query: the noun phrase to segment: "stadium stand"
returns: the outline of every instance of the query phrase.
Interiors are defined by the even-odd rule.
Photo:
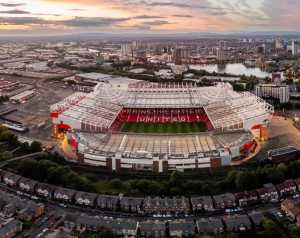
[[[247,154],[244,150],[248,144],[255,145],[253,138],[249,132],[255,125],[268,125],[274,112],[273,107],[253,94],[235,92],[230,84],[222,83],[208,87],[198,87],[194,84],[188,83],[154,83],[121,79],[111,79],[106,75],[101,75],[102,79],[91,93],[77,93],[50,107],[55,132],[57,128],[65,130],[74,143],[68,143],[75,147],[79,161],[92,165],[105,167],[115,171],[123,168],[133,170],[150,170],[160,172],[168,170],[179,170],[225,166],[230,165],[231,160]]]

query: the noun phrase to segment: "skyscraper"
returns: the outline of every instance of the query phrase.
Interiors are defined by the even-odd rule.
[[[130,44],[122,44],[121,47],[121,52],[122,56],[126,57],[130,56],[128,57],[132,57],[132,45]]]
[[[299,52],[299,43],[297,41],[293,40],[291,42],[291,52],[293,56],[298,54]]]
[[[279,49],[279,50],[284,48],[284,41],[280,39],[276,39],[275,42],[275,49]]]
[[[173,58],[176,65],[181,65],[185,60],[185,62],[188,61],[191,55],[191,52],[189,48],[185,47],[176,47],[174,51],[173,52]]]
[[[222,62],[226,60],[226,58],[225,51],[221,48],[217,48],[217,53],[216,51],[217,56],[217,60],[220,62]]]
[[[182,64],[182,60],[181,53],[182,49],[181,48],[177,48],[174,50],[173,57],[176,65],[180,65]]]

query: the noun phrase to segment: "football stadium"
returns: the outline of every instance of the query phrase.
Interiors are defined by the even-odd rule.
[[[164,172],[176,170],[182,171],[203,168],[212,168],[230,165],[232,161],[244,158],[251,154],[257,145],[255,138],[263,136],[262,129],[267,127],[272,117],[274,110],[272,106],[263,100],[248,92],[241,93],[235,92],[230,84],[221,83],[208,87],[199,87],[191,83],[154,83],[106,75],[98,82],[92,93],[77,92],[54,105],[50,109],[53,122],[53,134],[57,137],[62,134],[70,147],[76,152],[76,161],[90,165],[101,167],[117,172],[122,170]]]

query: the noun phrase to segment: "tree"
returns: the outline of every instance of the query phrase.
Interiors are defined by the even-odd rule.
[[[30,151],[33,153],[41,152],[42,150],[42,146],[40,142],[34,141],[33,141],[30,146]]]
[[[296,224],[294,224],[289,227],[290,233],[292,238],[300,238],[300,226]]]
[[[228,188],[232,188],[235,187],[235,183],[237,174],[237,171],[233,169],[234,170],[229,171],[225,179],[225,182]]]
[[[56,167],[51,167],[51,169],[50,167],[46,176],[46,181],[51,184],[56,185],[61,185],[59,186],[65,185],[62,183],[64,183],[61,172],[65,172],[65,170],[63,168],[59,167],[60,168]]]
[[[201,194],[203,185],[204,184],[200,181],[189,181],[184,184],[184,186],[185,190],[191,194]]]
[[[113,234],[113,233],[110,229],[102,227],[99,227],[96,232],[87,232],[87,231],[83,233],[80,237],[85,238],[116,238],[117,236]]]
[[[61,165],[66,165],[67,163],[67,162],[64,157],[59,154],[56,152],[48,154],[47,154],[45,158],[46,159],[47,159]]]
[[[161,194],[163,190],[163,187],[159,182],[153,181],[149,184],[149,194],[154,195],[159,195]]]
[[[0,133],[1,135],[4,131],[8,131],[9,130],[5,127],[1,125],[0,126]]]
[[[299,161],[295,161],[291,163],[288,166],[288,171],[287,173],[293,178],[297,178],[300,172],[300,163]]]
[[[170,176],[169,180],[170,186],[180,186],[182,181],[182,175],[181,173],[177,171],[173,171]]]
[[[233,83],[232,86],[233,86],[233,90],[238,92],[245,91],[245,86],[244,88],[243,84],[239,83]]]
[[[21,149],[22,152],[26,154],[30,152],[30,147],[28,142],[25,142],[20,145]]]
[[[13,156],[12,153],[8,152],[9,151],[4,151],[4,152],[0,154],[0,159],[1,161],[5,161],[10,159],[14,157]]]
[[[142,179],[138,181],[136,185],[136,186],[140,193],[145,194],[149,194],[149,189],[150,181],[145,179]]]
[[[11,145],[16,145],[18,144],[18,140],[17,136],[12,133],[12,132],[7,130],[3,130],[0,134],[0,141],[4,141],[9,143]]]
[[[27,159],[22,161],[19,163],[18,169],[19,173],[26,177],[30,177],[32,176],[32,172],[33,168],[37,167],[36,166],[36,162],[37,163],[35,160],[31,159]]]
[[[267,177],[268,181],[274,183],[274,184],[282,182],[285,178],[285,173],[286,169],[282,166],[277,166],[277,167],[270,169],[269,170],[268,176]]]
[[[269,219],[265,219],[262,224],[263,227],[263,231],[259,233],[260,238],[261,237],[268,238],[277,238],[284,237],[283,231],[277,226],[275,222]]]
[[[105,229],[106,230],[102,230],[102,231],[97,233],[96,238],[114,238],[116,237],[111,230]]]
[[[123,184],[121,180],[117,178],[112,180],[109,182],[109,184],[110,188],[115,189],[121,189],[123,186]]]
[[[256,173],[245,171],[247,172],[239,172],[236,177],[235,184],[237,189],[240,190],[247,190],[252,189],[257,187],[257,178],[255,174]]]
[[[287,174],[288,170],[288,167],[283,163],[281,163],[275,168],[285,176]]]

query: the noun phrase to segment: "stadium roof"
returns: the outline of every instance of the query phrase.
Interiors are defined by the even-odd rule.
[[[127,89],[116,87],[109,83],[102,83],[97,86],[95,90],[101,99],[112,101],[125,107],[136,108],[187,108],[202,107],[214,102],[222,101],[240,97],[240,94],[233,91],[230,84],[220,84],[210,87],[197,87],[189,83],[165,83],[161,84],[153,83],[147,83],[143,82],[141,83],[137,83],[129,84]]]
[[[168,83],[161,84],[138,81],[131,82],[130,80],[121,85],[112,83],[108,81],[99,83],[93,92],[88,94],[82,93],[76,93],[50,108],[51,112],[59,113],[59,121],[68,121],[70,126],[75,129],[90,128],[95,128],[108,129],[117,117],[122,108],[154,108],[158,109],[177,108],[196,108],[203,107],[215,129],[250,129],[253,125],[263,123],[274,112],[273,107],[253,94],[249,93],[241,93],[235,92],[230,84],[226,83],[220,83],[214,86],[206,87],[197,87],[189,83]]]

